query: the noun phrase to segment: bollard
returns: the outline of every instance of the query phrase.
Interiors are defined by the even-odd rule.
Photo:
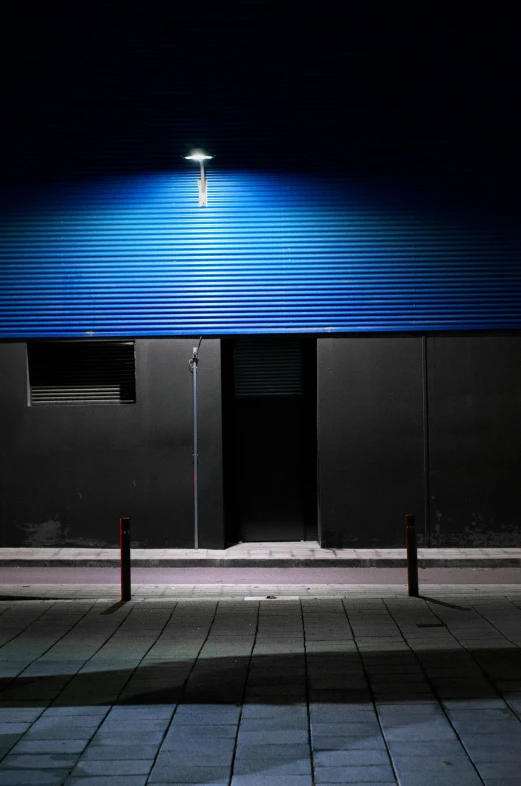
[[[130,551],[130,518],[120,518],[120,554],[121,576],[121,601],[131,601],[131,574]]]
[[[406,514],[406,543],[407,561],[408,583],[408,594],[412,597],[418,597],[419,593],[418,573],[417,546],[415,516],[411,514]]]

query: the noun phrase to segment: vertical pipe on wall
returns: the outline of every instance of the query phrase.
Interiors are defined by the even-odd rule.
[[[198,436],[197,413],[197,357],[195,356],[193,360],[193,432],[193,480],[194,502],[194,549],[199,549],[198,538],[199,523],[198,520]]]
[[[427,366],[427,335],[422,335],[422,391],[423,413],[423,481],[424,503],[424,545],[429,548],[431,544],[430,519],[430,479],[429,456],[429,433],[428,410],[428,389]]]
[[[193,348],[193,355],[189,362],[189,367],[192,374],[193,382],[193,488],[194,510],[194,549],[199,549],[199,527],[198,504],[198,428],[197,405],[197,376],[198,354],[202,339],[201,337],[197,346]]]

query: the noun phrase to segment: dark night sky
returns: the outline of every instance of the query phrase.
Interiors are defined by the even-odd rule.
[[[289,3],[186,4],[162,0],[158,2],[87,4],[7,2],[2,3],[3,97],[3,172],[11,181],[115,172],[176,169],[185,165],[180,158],[193,143],[209,147],[221,167],[239,169],[339,170],[346,175],[411,182],[509,203],[518,201],[520,123],[517,108],[520,58],[514,5],[498,4],[484,12],[471,5],[455,13],[442,5],[373,3],[359,4],[328,2],[289,7]]]

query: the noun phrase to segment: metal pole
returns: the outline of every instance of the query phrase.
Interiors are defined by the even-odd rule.
[[[417,552],[416,526],[415,521],[415,516],[411,514],[406,514],[406,543],[407,561],[408,583],[408,594],[412,597],[418,597],[419,593],[418,573]]]
[[[121,601],[131,601],[131,572],[130,549],[130,518],[120,518],[120,555],[121,577]]]
[[[193,481],[194,503],[194,549],[199,549],[199,532],[198,509],[198,433],[197,410],[197,366],[198,362],[197,351],[198,348],[194,348],[192,362],[193,388]]]
[[[422,338],[422,379],[423,419],[423,479],[424,501],[424,546],[430,547],[431,543],[430,522],[430,479],[429,456],[429,424],[428,401],[428,387],[427,344],[427,338],[424,334]]]

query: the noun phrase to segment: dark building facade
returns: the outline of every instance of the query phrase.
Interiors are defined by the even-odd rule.
[[[198,396],[200,546],[215,549],[236,541],[319,540],[324,547],[402,547],[404,513],[415,513],[423,546],[520,546],[521,510],[518,491],[521,468],[521,276],[518,237],[509,227],[439,205],[421,204],[405,195],[317,177],[210,173],[208,207],[198,208],[195,176],[182,174],[115,178],[19,194],[3,213],[0,313],[1,518],[2,545],[115,546],[119,516],[131,516],[134,544],[146,547],[190,547],[193,543],[192,378],[188,362],[199,339]]]

